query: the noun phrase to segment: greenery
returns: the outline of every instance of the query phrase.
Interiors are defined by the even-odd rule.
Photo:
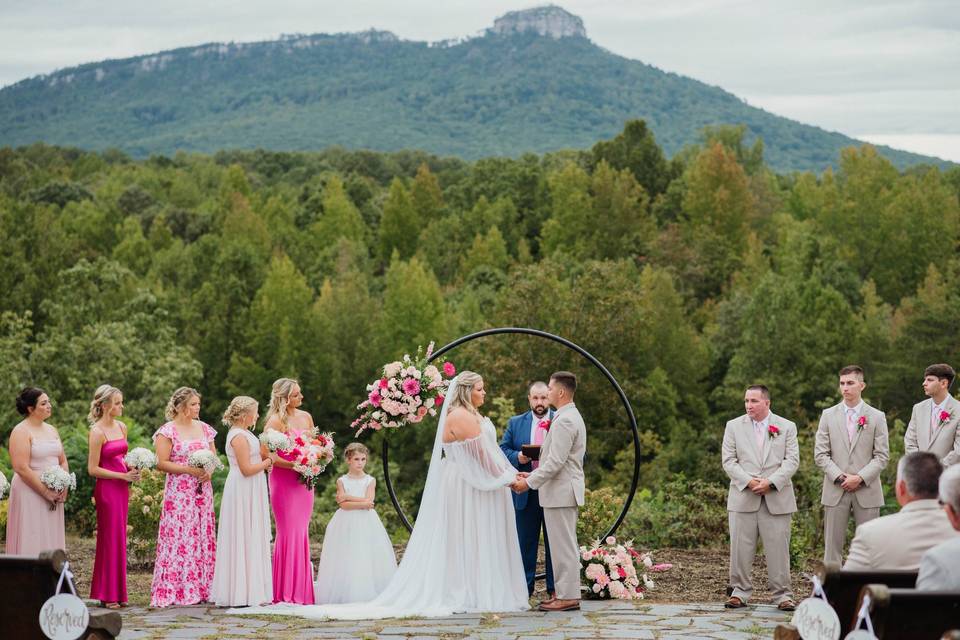
[[[583,37],[550,38],[534,34],[488,35],[441,46],[402,40],[382,31],[356,34],[294,36],[271,42],[203,45],[132,58],[91,63],[28,79],[0,90],[0,144],[15,146],[41,142],[100,150],[116,147],[136,157],[185,151],[211,153],[221,149],[316,150],[334,145],[381,150],[418,149],[470,159],[587,147],[597,140],[614,136],[629,120],[643,118],[670,157],[697,143],[697,133],[705,126],[744,124],[751,144],[762,137],[768,165],[780,172],[836,168],[840,150],[856,143],[846,136],[783,118],[752,106],[724,90],[614,54]],[[900,169],[933,159],[884,147],[880,151]],[[57,184],[46,197],[73,197]],[[397,245],[403,258],[409,246]]]
[[[0,398],[0,471],[11,477],[5,444],[18,417],[11,398],[26,384],[42,385],[54,400],[54,417],[81,485],[67,504],[70,527],[87,533],[93,528],[92,483],[86,475],[86,409],[95,386],[107,381],[123,389],[133,445],[148,445],[174,387],[195,384],[203,394],[202,418],[226,435],[218,418],[234,394],[258,397],[263,415],[272,379],[289,375],[301,380],[307,408],[322,429],[335,432],[340,451],[354,437],[349,427],[368,380],[383,363],[434,339],[438,346],[466,333],[495,326],[532,326],[570,338],[603,361],[626,391],[640,426],[640,489],[619,535],[644,547],[725,545],[725,479],[718,450],[725,422],[741,413],[744,385],[761,381],[772,389],[774,411],[798,422],[802,465],[795,479],[801,511],[794,520],[794,557],[805,558],[820,546],[820,473],[813,464],[813,435],[821,409],[837,401],[837,370],[853,361],[866,367],[868,400],[889,415],[894,459],[926,364],[960,361],[960,347],[950,338],[960,332],[960,168],[917,167],[901,172],[871,147],[844,149],[835,172],[777,175],[740,127],[702,130],[699,144],[669,161],[643,122],[630,122],[621,134],[586,151],[462,161],[415,152],[226,152],[133,160],[119,151],[91,152],[42,145],[0,150],[0,234],[7,250],[0,256]],[[512,412],[524,410],[526,384],[557,369],[574,369],[582,379],[577,401],[589,427],[588,498],[581,535],[596,537],[622,506],[634,470],[633,444],[621,404],[606,379],[571,351],[529,336],[498,336],[470,342],[447,354],[458,367],[483,372],[489,393],[487,407],[501,430]],[[407,516],[415,516],[434,434],[428,423],[390,433],[390,470]],[[361,436],[373,452],[370,470],[378,479],[378,509],[397,542],[404,533],[385,493],[380,454],[385,433]],[[312,533],[318,539],[334,507],[333,480],[346,469],[338,458],[319,489]],[[141,509],[160,486],[145,481],[131,508],[133,537],[149,544],[152,522]],[[883,475],[889,494],[894,464]]]

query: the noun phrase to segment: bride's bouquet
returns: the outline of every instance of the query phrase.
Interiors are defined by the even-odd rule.
[[[271,453],[281,450],[286,450],[291,448],[291,442],[287,435],[274,429],[262,431],[259,437],[260,443]]]
[[[366,387],[367,398],[357,406],[361,414],[350,426],[358,429],[354,437],[367,430],[379,430],[385,428],[398,428],[409,423],[418,423],[428,415],[435,416],[442,403],[451,378],[457,373],[453,363],[442,361],[428,364],[435,344],[431,342],[425,353],[419,347],[415,358],[405,354],[401,360],[384,365],[381,376]]]
[[[214,452],[207,448],[194,450],[188,455],[187,462],[188,466],[202,469],[209,474],[213,473],[224,468],[222,463],[219,458]],[[202,483],[198,482],[196,491],[199,495],[202,491]]]
[[[9,486],[8,482],[5,477],[4,474],[0,473],[0,500],[4,499],[5,496],[9,490]]]
[[[76,478],[75,473],[68,472],[59,466],[53,466],[46,469],[41,473],[40,478],[42,484],[49,489],[58,493],[68,489],[71,490],[76,490]],[[55,503],[51,503],[50,510],[56,510],[57,504]]]
[[[151,469],[156,466],[158,461],[154,453],[148,449],[143,447],[136,447],[127,453],[124,458],[124,462],[129,469],[135,469],[140,470]]]
[[[673,566],[668,564],[654,565],[649,553],[640,553],[634,550],[632,540],[619,544],[614,536],[608,536],[602,545],[600,540],[595,540],[590,547],[580,546],[582,575],[588,587],[587,596],[602,599],[643,599],[645,591],[654,588],[654,583],[646,574],[638,575],[638,563],[654,571],[665,571]]]
[[[333,460],[335,447],[332,433],[318,433],[315,428],[314,431],[298,435],[291,440],[287,440],[288,447],[277,450],[279,456],[288,461],[293,463],[293,469],[299,476],[300,481],[304,483],[309,489],[313,490],[325,468]]]

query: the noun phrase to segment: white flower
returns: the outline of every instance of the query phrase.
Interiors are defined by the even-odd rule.
[[[124,460],[128,468],[137,469],[141,470],[154,468],[157,463],[157,459],[153,452],[148,449],[141,447],[136,447],[126,454]]]
[[[652,567],[653,566],[653,562],[649,554],[644,554],[643,557],[643,564],[648,568]]]
[[[592,587],[592,591],[595,593],[599,593],[601,592],[603,588],[602,586],[598,584],[594,584]]]
[[[649,579],[645,574],[643,577],[643,581],[646,588],[651,590],[655,588],[655,584],[653,580]]]
[[[389,378],[394,378],[400,372],[403,367],[402,362],[396,361],[385,365],[384,370],[384,377]]]
[[[613,536],[608,536],[606,539],[606,544],[611,545],[612,545],[616,544],[616,538]]]
[[[142,511],[145,515],[150,513],[150,508],[147,504],[142,507]]]

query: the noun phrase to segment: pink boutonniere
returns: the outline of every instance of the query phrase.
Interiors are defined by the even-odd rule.
[[[542,429],[545,431],[549,431],[551,424],[551,420],[549,419],[543,419],[545,420],[541,420],[538,424],[538,428]]]
[[[862,431],[867,424],[867,420],[865,416],[860,416],[857,421],[857,429],[858,431]]]
[[[952,414],[947,411],[940,411],[938,426],[942,426],[946,423],[952,418]]]
[[[780,431],[778,427],[774,425],[768,425],[768,435],[770,439],[776,438],[780,435]]]

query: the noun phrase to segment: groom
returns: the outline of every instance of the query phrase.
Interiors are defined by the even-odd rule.
[[[557,410],[542,444],[539,467],[528,475],[521,473],[511,488],[519,494],[533,488],[539,490],[539,499],[544,515],[545,524],[551,540],[552,565],[556,579],[556,598],[542,602],[538,608],[543,611],[566,611],[580,608],[580,557],[576,531],[579,506],[584,504],[584,484],[583,463],[586,441],[585,424],[574,403],[577,382],[576,375],[568,372],[556,372],[551,376],[548,386],[548,400]]]
[[[511,463],[518,471],[529,472],[539,467],[538,461],[532,460],[522,453],[522,445],[541,445],[548,431],[553,416],[549,408],[548,385],[540,380],[531,384],[528,390],[529,411],[511,418],[499,446]],[[529,595],[533,595],[540,535],[545,524],[537,490],[513,495],[519,543],[526,577]],[[553,570],[548,536],[544,530],[544,538],[546,573],[546,589],[552,599],[555,593]]]

